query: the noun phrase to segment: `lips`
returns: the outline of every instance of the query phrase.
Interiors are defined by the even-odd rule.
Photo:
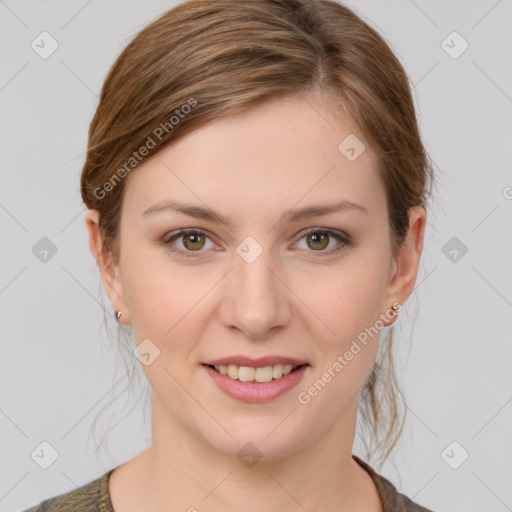
[[[286,374],[280,373],[281,376],[268,380],[269,375],[264,378],[264,382],[252,381],[245,381],[228,376],[221,373],[212,366],[203,364],[204,370],[223,393],[239,401],[253,403],[264,403],[278,398],[293,389],[302,379],[309,369],[309,364],[303,364]],[[240,367],[233,365],[220,365],[219,369],[234,368],[245,373],[245,378],[250,370],[254,371],[254,367]],[[285,368],[282,364],[277,364],[272,368],[279,367]],[[264,373],[268,372],[269,367],[264,367]],[[254,364],[254,358],[251,363]],[[286,365],[290,367],[293,365]]]

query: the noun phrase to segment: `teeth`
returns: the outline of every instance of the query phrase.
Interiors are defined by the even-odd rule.
[[[256,372],[255,368],[245,367],[239,367],[238,370],[238,380],[245,382],[249,382],[255,380],[255,376]]]
[[[283,365],[281,364],[277,364],[272,367],[272,377],[275,378],[280,378],[283,374]]]
[[[258,368],[255,371],[255,376],[254,380],[256,380],[256,382],[268,382],[273,380],[273,367],[271,366],[266,366],[268,367]]]
[[[234,379],[238,379],[239,367],[235,365],[228,365],[227,368],[227,374],[230,378]]]
[[[243,382],[250,382],[254,381],[262,383],[271,381],[271,380],[280,378],[284,375],[286,375],[298,366],[277,364],[272,366],[260,367],[241,367],[231,364],[227,365],[214,366],[215,370],[222,374],[227,376],[235,380],[239,380]]]

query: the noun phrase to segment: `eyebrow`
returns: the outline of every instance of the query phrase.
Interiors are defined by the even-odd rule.
[[[308,218],[331,214],[341,211],[357,211],[369,215],[367,209],[361,205],[347,200],[343,200],[335,203],[308,206],[298,209],[290,209],[283,212],[280,217],[278,222],[297,222]],[[183,213],[192,217],[224,224],[229,227],[232,227],[232,223],[226,217],[219,213],[214,211],[207,207],[203,207],[181,203],[172,200],[168,200],[156,204],[143,211],[143,215],[149,215],[169,210]]]

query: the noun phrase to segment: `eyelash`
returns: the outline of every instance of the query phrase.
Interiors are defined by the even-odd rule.
[[[347,246],[351,245],[351,239],[347,236],[328,229],[312,228],[305,231],[299,241],[306,237],[307,235],[315,233],[326,234],[336,239],[342,243],[335,248],[327,251],[323,250],[317,251],[307,251],[315,254],[307,257],[313,258],[329,256],[340,251]],[[172,236],[165,236],[162,243],[167,246],[168,250],[179,255],[187,257],[199,257],[202,251],[185,251],[172,247],[171,243],[184,235],[193,234],[202,235],[210,239],[208,233],[203,230],[194,228],[192,229],[184,229],[172,234]]]

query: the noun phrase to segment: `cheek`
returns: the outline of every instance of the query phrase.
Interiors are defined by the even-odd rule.
[[[183,368],[184,364],[177,365],[178,360],[182,362],[190,357],[190,352],[194,350],[198,340],[202,338],[205,327],[204,320],[209,317],[205,309],[208,305],[208,292],[213,288],[219,277],[211,272],[205,272],[201,275],[192,266],[181,266],[173,265],[164,257],[154,258],[154,251],[148,251],[147,255],[130,253],[128,248],[125,254],[130,255],[125,258],[123,271],[125,296],[137,344],[148,338],[162,350],[158,362],[168,368]]]
[[[296,287],[298,296],[305,298],[305,302],[318,318],[318,328],[325,331],[324,339],[330,340],[333,345],[346,342],[350,338],[356,336],[362,330],[374,324],[383,310],[387,279],[387,260],[378,256],[379,252],[373,249],[356,253],[348,258],[339,266],[314,279],[301,277]],[[310,286],[313,281],[315,286]]]
[[[347,267],[347,271],[339,271],[326,281],[321,294],[318,290],[308,296],[308,305],[321,319],[312,318],[309,331],[316,344],[318,360],[311,374],[298,391],[297,398],[299,403],[304,406],[306,411],[318,411],[328,423],[336,421],[341,411],[347,406],[354,403],[375,362],[383,325],[378,320],[381,313],[385,287],[385,268],[373,258],[367,258],[364,264]]]

